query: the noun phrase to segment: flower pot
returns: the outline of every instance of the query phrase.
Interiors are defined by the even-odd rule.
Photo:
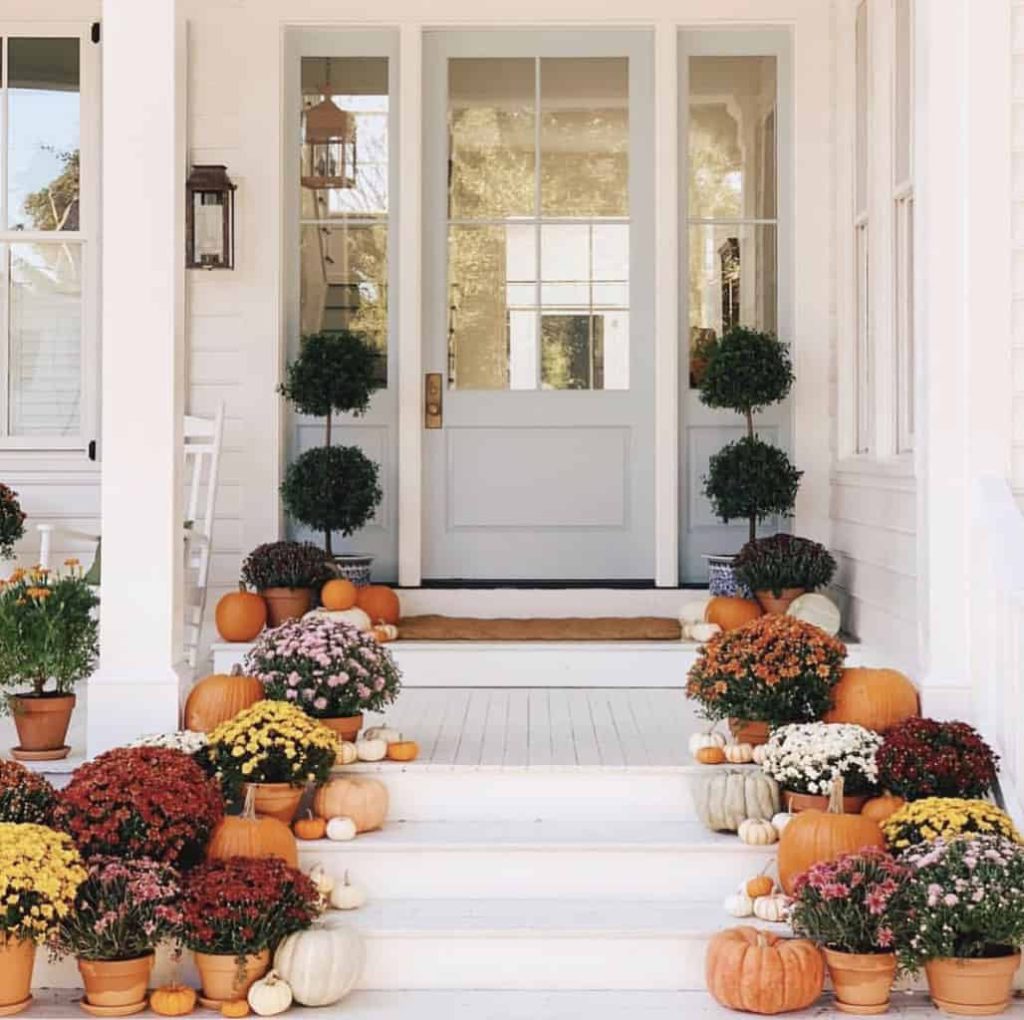
[[[754,746],[765,744],[769,736],[769,723],[762,721],[739,720],[730,718],[728,723],[731,734],[737,743],[748,743]]]
[[[815,795],[793,792],[783,789],[782,794],[782,802],[785,810],[793,814],[808,810],[819,810],[825,812],[828,808],[830,798],[826,795]],[[854,795],[842,797],[844,814],[859,814],[865,803],[870,799],[868,795]]]
[[[260,591],[260,595],[264,598],[267,606],[267,626],[271,628],[279,626],[289,620],[302,617],[310,609],[312,602],[312,593],[310,589],[299,588],[272,587]]]
[[[334,556],[331,562],[331,566],[336,576],[350,581],[357,586],[367,586],[371,584],[371,576],[373,556],[358,554],[342,554]]]
[[[200,978],[203,997],[214,1002],[230,1001],[245,998],[250,986],[269,971],[271,956],[269,948],[258,953],[246,955],[241,963],[234,954],[211,954],[195,951],[193,955]]]
[[[303,787],[295,787],[285,783],[243,783],[243,794],[252,788],[254,792],[254,805],[257,814],[275,818],[287,824],[291,823],[297,811],[304,792]]]
[[[138,1005],[140,1009],[145,1005],[148,985],[154,962],[153,952],[133,959],[111,961],[78,959],[78,968],[82,978],[86,1000],[89,1005],[105,1008],[117,1008]]]
[[[779,596],[775,596],[771,590],[762,590],[755,593],[757,599],[766,615],[785,615],[793,601],[805,593],[806,589],[802,588],[784,588]]]
[[[341,739],[351,742],[355,741],[363,725],[364,717],[362,713],[350,716],[321,718],[317,721],[333,730]]]
[[[7,1016],[23,1011],[31,1002],[31,988],[36,946],[34,942],[26,940],[16,940],[8,937],[0,936],[0,1016]]]
[[[981,958],[940,958],[929,961],[925,965],[930,994],[935,1005],[943,1011],[957,1015],[979,1016],[1001,1014],[1006,1008],[1011,997],[1013,979],[1021,960],[1020,951],[1001,956]]]
[[[841,952],[825,948],[824,954],[835,992],[836,1006],[841,1012],[863,1015],[881,1014],[888,1010],[891,990],[896,968],[895,953],[861,954]]]
[[[745,584],[740,583],[735,575],[733,564],[735,555],[705,555],[704,558],[707,562],[709,583],[709,595],[714,596],[751,598],[752,594]]]
[[[72,713],[77,702],[74,694],[62,695],[16,695],[11,697],[11,709],[19,740],[19,746],[11,749],[12,756],[19,760],[56,760],[66,758],[71,748],[65,743]]]

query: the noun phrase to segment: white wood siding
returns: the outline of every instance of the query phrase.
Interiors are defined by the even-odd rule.
[[[1013,184],[1012,207],[1013,247],[1013,290],[1012,295],[1013,321],[1013,395],[1012,483],[1019,504],[1024,509],[1024,1],[1010,0],[1013,28],[1011,36],[1013,84],[1012,103],[1012,164]]]

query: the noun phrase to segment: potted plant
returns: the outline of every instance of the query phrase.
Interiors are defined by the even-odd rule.
[[[333,532],[349,537],[369,522],[382,498],[378,466],[356,446],[332,446],[332,417],[336,412],[360,416],[366,413],[373,393],[378,387],[375,350],[362,333],[342,331],[303,336],[299,357],[289,365],[280,392],[301,413],[325,419],[325,445],[305,451],[289,465],[280,491],[286,510],[293,518],[324,535],[326,556],[334,559],[337,572],[357,584],[369,584],[371,557],[363,555],[334,555]]]
[[[997,777],[998,756],[974,728],[963,722],[949,722],[917,717],[906,720],[888,730],[877,756],[880,786],[909,801],[930,797],[983,797],[991,791]]]
[[[0,483],[0,559],[9,560],[14,557],[14,544],[23,537],[26,515],[21,508],[17,493],[5,484]]]
[[[880,824],[887,844],[893,852],[900,852],[918,844],[941,839],[948,840],[960,835],[977,834],[998,835],[1017,842],[1023,842],[1010,816],[996,805],[983,800],[954,798],[936,798],[932,797],[908,803],[890,815]]]
[[[91,586],[86,583],[76,561],[67,561],[68,571],[58,575],[42,568],[14,571],[9,580],[0,584],[0,686],[19,691],[0,701],[0,709],[12,712],[20,743],[11,754],[21,760],[56,760],[66,757],[71,749],[65,742],[75,702],[74,686],[93,672],[98,654],[98,629],[94,610],[99,600]]]
[[[902,857],[912,872],[910,891],[911,928],[908,938],[897,948],[903,964],[909,971],[924,966],[933,1003],[945,1012],[964,1015],[997,1015],[1005,1010],[1010,998],[1012,982],[1021,960],[1020,946],[1024,944],[1024,849],[1014,841],[997,835],[975,835],[931,842],[910,848]]]
[[[781,533],[776,535],[751,541],[743,546],[733,564],[737,580],[751,590],[766,613],[785,613],[793,601],[802,594],[826,586],[831,580],[837,568],[835,560],[824,546],[808,539]]]
[[[214,774],[232,800],[242,801],[248,786],[255,787],[255,805],[258,812],[291,824],[306,785],[312,783],[318,786],[327,781],[341,743],[335,732],[309,716],[299,708],[287,701],[263,700],[252,705],[208,734],[208,745],[196,756],[206,769]]]
[[[319,895],[311,879],[277,857],[255,858],[231,857],[207,862],[190,873],[184,881],[181,928],[183,943],[192,950],[200,976],[205,1004],[244,999],[250,986],[267,972],[273,951],[287,935],[310,927],[319,913]]]
[[[883,740],[879,735],[858,725],[814,722],[781,726],[772,732],[765,746],[762,762],[763,771],[777,781],[782,789],[782,803],[792,814],[809,809],[826,810],[835,780],[843,779],[843,813],[857,813],[877,788],[876,753]]]
[[[831,706],[831,691],[841,678],[846,645],[812,625],[787,616],[762,616],[737,629],[718,634],[699,648],[696,661],[688,672],[686,696],[700,703],[702,716],[711,721],[727,719],[737,741],[756,744],[766,742],[770,728],[789,723],[819,720]]]
[[[209,838],[225,811],[219,787],[192,758],[177,750],[155,747],[114,748],[77,768],[54,809],[54,825],[70,834],[84,856],[108,855],[126,858],[149,858],[184,870],[202,861]]]
[[[242,565],[241,581],[258,592],[267,604],[267,625],[272,628],[306,613],[312,604],[313,589],[326,579],[328,572],[323,550],[308,542],[279,541],[260,545],[249,553]]]
[[[289,623],[260,637],[245,661],[244,668],[263,682],[267,699],[291,702],[335,731],[344,740],[354,741],[362,725],[364,711],[381,711],[395,700],[401,684],[401,674],[391,654],[369,634],[325,617],[316,617]]]
[[[177,935],[180,922],[179,900],[181,893],[177,873],[168,866],[146,858],[125,859],[97,856],[87,861],[88,876],[79,887],[71,910],[60,920],[52,945],[58,954],[76,956],[84,986],[86,1002],[110,1015],[110,1010],[119,1010],[119,1015],[140,1010],[145,1006],[147,988],[158,943]]]
[[[775,515],[786,516],[792,514],[801,475],[782,450],[760,439],[755,433],[754,414],[786,398],[794,380],[788,348],[773,334],[736,326],[709,347],[706,367],[700,386],[700,399],[707,407],[729,409],[744,416],[747,434],[712,455],[703,488],[715,514],[724,521],[747,519],[749,541],[755,541],[757,523]],[[732,556],[708,556],[711,595],[750,594],[737,585],[732,569]]]
[[[55,790],[44,777],[33,772],[16,762],[0,759],[0,822],[50,825],[56,800]]]
[[[208,741],[206,732],[185,729],[161,734],[147,734],[136,739],[126,746],[133,747],[166,748],[182,752],[190,757],[194,756],[206,746]]]
[[[908,890],[911,879],[910,868],[878,848],[866,848],[831,861],[817,863],[795,880],[790,922],[796,934],[810,939],[822,947],[840,1011],[863,1015],[886,1012],[898,961],[894,949],[908,930]]]
[[[77,889],[87,876],[78,851],[68,837],[45,826],[0,822],[0,919],[0,1014],[10,1015],[21,1011],[31,1003],[31,983],[36,947],[51,939],[59,922],[71,909]]]

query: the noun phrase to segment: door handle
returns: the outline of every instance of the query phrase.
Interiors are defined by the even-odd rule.
[[[424,406],[425,410],[424,427],[428,429],[441,429],[443,424],[443,378],[441,373],[427,373],[425,377]]]

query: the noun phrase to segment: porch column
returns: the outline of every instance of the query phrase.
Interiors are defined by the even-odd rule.
[[[185,110],[184,31],[175,0],[103,0],[102,360],[101,503],[102,525],[101,654],[99,671],[89,683],[87,750],[91,756],[146,732],[177,729],[182,641],[183,560],[181,490],[183,391]]]

